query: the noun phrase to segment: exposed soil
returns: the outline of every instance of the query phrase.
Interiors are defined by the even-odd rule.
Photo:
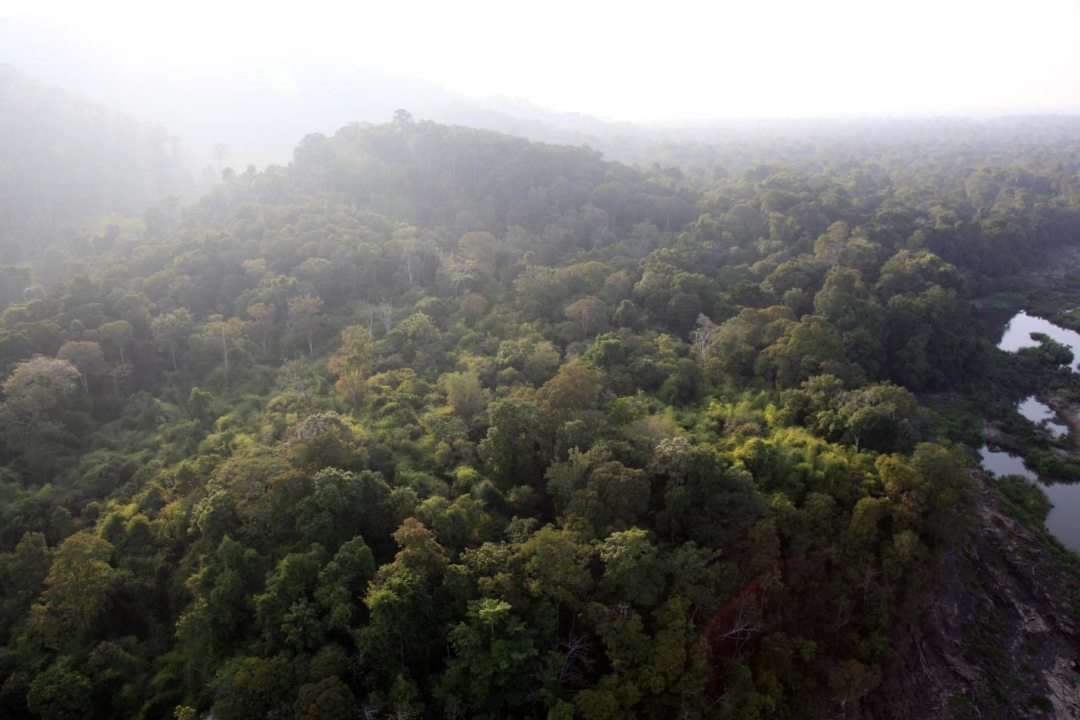
[[[1025,451],[1023,444],[1016,438],[1006,433],[996,426],[988,423],[983,427],[983,437],[988,444],[1014,453],[1022,456]]]
[[[920,616],[898,629],[894,642],[900,653],[901,663],[887,670],[880,687],[846,715],[852,718],[1056,718],[1074,720],[1080,717],[1080,565],[1047,547],[1035,534],[996,508],[996,498],[982,471],[973,471],[978,497],[976,523],[965,545],[952,550],[938,573],[938,584],[922,607]]]

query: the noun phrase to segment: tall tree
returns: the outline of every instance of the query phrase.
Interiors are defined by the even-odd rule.
[[[181,344],[185,342],[195,328],[195,321],[190,311],[182,307],[175,310],[155,317],[150,325],[155,340],[159,346],[169,351],[174,371],[178,371],[177,351]]]
[[[52,564],[45,580],[46,588],[41,595],[40,602],[31,608],[31,625],[52,645],[58,644],[64,636],[86,630],[105,608],[115,571],[108,563],[114,547],[102,538],[85,532],[78,532],[63,541],[55,551]]]
[[[314,357],[314,336],[322,321],[321,316],[322,300],[317,296],[301,296],[288,299],[287,314],[287,329],[292,336],[305,339],[309,348],[309,356]]]
[[[57,355],[58,359],[65,360],[71,363],[78,371],[84,391],[88,391],[88,376],[92,374],[96,375],[105,371],[105,365],[104,354],[98,342],[84,341],[69,341],[60,348]]]

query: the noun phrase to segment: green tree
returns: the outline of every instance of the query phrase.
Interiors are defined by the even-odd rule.
[[[296,525],[305,544],[319,543],[332,553],[357,534],[375,538],[385,537],[391,529],[389,502],[390,488],[380,474],[372,471],[352,472],[329,467],[314,474],[310,491],[295,504],[295,517]]]
[[[575,302],[565,308],[566,317],[581,327],[583,333],[588,337],[592,337],[606,329],[608,321],[608,309],[606,303],[598,297],[590,295]]]
[[[316,683],[306,683],[299,688],[298,698],[294,706],[297,717],[312,720],[350,720],[355,717],[356,700],[350,689],[336,676],[321,679]]]
[[[18,623],[23,621],[33,601],[39,596],[51,565],[51,559],[44,535],[39,532],[25,532],[13,552],[0,555],[0,608],[0,639],[6,639],[12,628]]]
[[[154,338],[160,347],[169,351],[174,371],[178,371],[177,350],[188,339],[195,327],[194,316],[185,308],[181,307],[176,310],[158,316],[153,319],[151,326]]]
[[[488,401],[488,396],[481,383],[479,375],[474,372],[457,372],[443,374],[439,379],[439,386],[446,395],[447,402],[453,413],[467,422],[471,421],[486,409]]]
[[[492,598],[470,602],[465,620],[450,630],[448,637],[454,651],[442,680],[444,690],[462,696],[476,713],[499,713],[512,712],[520,706],[530,685],[526,664],[538,654],[524,622],[514,614],[511,604]]]
[[[282,655],[273,658],[241,657],[231,660],[218,672],[215,682],[217,690],[212,708],[214,716],[229,720],[240,720],[244,718],[264,717],[272,711],[276,711],[283,703],[288,710],[288,699],[294,683],[293,674],[287,660]]]
[[[547,442],[542,423],[541,409],[533,402],[522,398],[511,397],[495,401],[489,408],[489,428],[486,436],[480,443],[478,448],[480,455],[491,469],[495,476],[506,484],[523,481],[527,483],[538,481],[546,453]]]
[[[129,322],[122,320],[118,320],[101,325],[97,330],[99,338],[115,347],[119,355],[121,365],[126,365],[127,361],[125,353],[125,349],[130,347],[134,338],[134,328]]]
[[[111,544],[97,536],[84,532],[79,532],[64,540],[55,551],[53,561],[45,580],[46,589],[42,592],[39,603],[31,608],[31,625],[50,643],[55,645],[70,634],[85,631],[105,609],[115,572],[108,562],[114,549]]]
[[[62,663],[57,663],[38,675],[31,684],[27,696],[27,706],[31,712],[45,720],[77,720],[93,715],[92,685],[84,675],[66,668]]]
[[[329,627],[333,629],[342,629],[350,627],[357,610],[357,599],[362,597],[370,581],[374,579],[376,566],[374,556],[362,538],[357,536],[341,545],[331,562],[320,571],[314,597],[326,615]]]
[[[314,337],[322,322],[321,311],[323,302],[319,296],[305,296],[288,298],[286,326],[289,333],[292,337],[305,340],[309,348],[309,357],[314,357]]]
[[[340,400],[356,406],[363,398],[366,391],[366,381],[372,372],[372,339],[370,333],[361,326],[348,326],[342,333],[342,348],[330,358],[328,368],[337,378],[334,388]]]

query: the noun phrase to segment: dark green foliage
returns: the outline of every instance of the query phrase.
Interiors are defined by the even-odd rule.
[[[38,675],[30,685],[26,697],[27,707],[31,712],[45,720],[75,720],[86,717],[93,710],[91,682],[83,675],[56,664]]]
[[[993,485],[998,494],[1002,496],[1005,505],[1013,516],[1029,527],[1035,529],[1041,528],[1052,506],[1045,492],[1035,483],[1017,475],[1007,475],[995,479]]]
[[[913,392],[962,389],[991,358],[971,317],[972,294],[1080,231],[1077,132],[1053,142],[1055,160],[1000,139],[987,154],[940,141],[700,147],[720,164],[628,167],[583,148],[538,145],[490,132],[418,122],[401,112],[387,125],[359,124],[303,139],[290,166],[228,175],[180,218],[162,208],[94,240],[92,253],[73,237],[37,255],[0,243],[0,642],[0,712],[10,717],[344,718],[359,717],[802,717],[813,706],[833,715],[872,692],[895,658],[888,637],[926,587],[938,557],[964,532],[969,486],[962,455],[927,439],[968,437],[964,412],[925,414]],[[1031,490],[1006,477],[995,484],[1028,523],[1039,524],[1045,508]],[[1016,361],[1054,372],[1068,357],[1045,341]],[[17,240],[39,220],[19,211]]]

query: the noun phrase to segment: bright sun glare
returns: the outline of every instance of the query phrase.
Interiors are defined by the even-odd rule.
[[[298,92],[292,67],[316,61],[414,76],[470,97],[501,95],[523,98],[554,110],[584,112],[621,120],[701,120],[714,118],[1068,111],[1080,110],[1080,5],[1074,0],[1034,0],[1024,3],[970,0],[915,0],[901,4],[835,0],[822,3],[778,1],[709,3],[675,0],[658,5],[561,1],[529,4],[497,2],[311,3],[270,8],[265,3],[16,3],[0,16],[30,19],[134,74],[159,74],[194,80],[224,69],[261,74],[286,96]]]

